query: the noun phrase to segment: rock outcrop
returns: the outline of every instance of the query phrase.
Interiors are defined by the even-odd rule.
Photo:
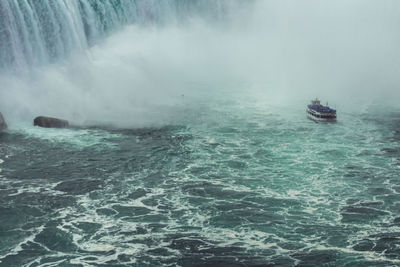
[[[7,125],[4,119],[4,118],[0,112],[0,131],[5,130],[7,127]]]
[[[34,126],[36,126],[48,128],[64,128],[69,126],[69,124],[67,120],[64,120],[56,118],[41,116],[34,118]]]

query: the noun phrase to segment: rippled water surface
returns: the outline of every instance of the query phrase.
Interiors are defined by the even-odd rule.
[[[27,124],[15,124],[0,136],[0,266],[251,266],[255,265],[308,266],[313,265],[364,266],[369,265],[394,266],[400,264],[400,114],[397,109],[374,112],[369,109],[357,114],[340,113],[336,124],[315,123],[306,119],[303,107],[283,109],[278,107],[237,100],[203,101],[196,105],[183,105],[179,107],[180,119],[165,126],[135,129],[81,128],[60,130],[36,128]]]

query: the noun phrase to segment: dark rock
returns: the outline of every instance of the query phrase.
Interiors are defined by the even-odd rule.
[[[7,127],[7,125],[1,113],[0,114],[0,131],[5,130]]]
[[[34,126],[38,126],[48,128],[64,128],[69,126],[69,124],[67,120],[65,120],[49,117],[39,116],[34,119]]]

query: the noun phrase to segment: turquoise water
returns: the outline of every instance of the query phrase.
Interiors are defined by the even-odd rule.
[[[317,265],[340,266],[392,266],[400,264],[400,219],[399,214],[400,204],[400,111],[395,109],[381,109],[370,107],[359,113],[347,113],[339,109],[338,122],[333,124],[315,123],[307,119],[302,106],[282,107],[249,97],[235,96],[223,99],[220,95],[204,95],[196,100],[196,105],[182,103],[176,107],[177,120],[161,127],[132,129],[82,128],[59,130],[41,129],[22,123],[0,134],[1,165],[0,182],[0,256],[1,266],[250,266],[258,265],[305,266]]]
[[[0,133],[0,266],[396,266],[400,265],[400,110],[398,104],[399,65],[398,32],[398,1],[326,1],[323,5],[318,1],[164,0],[0,0],[0,109],[10,128]],[[307,119],[305,109],[309,99],[317,95],[337,103],[338,123],[316,123]],[[44,129],[32,126],[32,119],[40,114],[68,119],[73,127],[66,129]]]

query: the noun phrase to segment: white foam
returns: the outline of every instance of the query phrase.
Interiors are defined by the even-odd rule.
[[[2,260],[11,255],[18,255],[19,252],[23,251],[23,250],[22,246],[28,243],[29,242],[35,243],[37,244],[34,240],[39,233],[44,230],[44,226],[39,226],[38,228],[34,229],[33,233],[29,236],[24,239],[13,248],[12,248],[10,252],[5,254],[5,255],[0,256],[0,262],[1,264]],[[46,249],[43,245],[42,247],[43,247]],[[18,229],[21,230],[23,229]],[[39,243],[38,245],[40,245]]]
[[[39,139],[46,140],[53,143],[59,143],[68,145],[72,145],[77,148],[95,147],[100,150],[105,149],[109,150],[117,147],[117,144],[111,140],[122,138],[120,134],[115,134],[104,130],[90,129],[67,128],[63,129],[43,128],[31,125],[25,122],[21,122],[15,124],[9,131],[13,133],[23,134],[27,138],[35,138]]]

